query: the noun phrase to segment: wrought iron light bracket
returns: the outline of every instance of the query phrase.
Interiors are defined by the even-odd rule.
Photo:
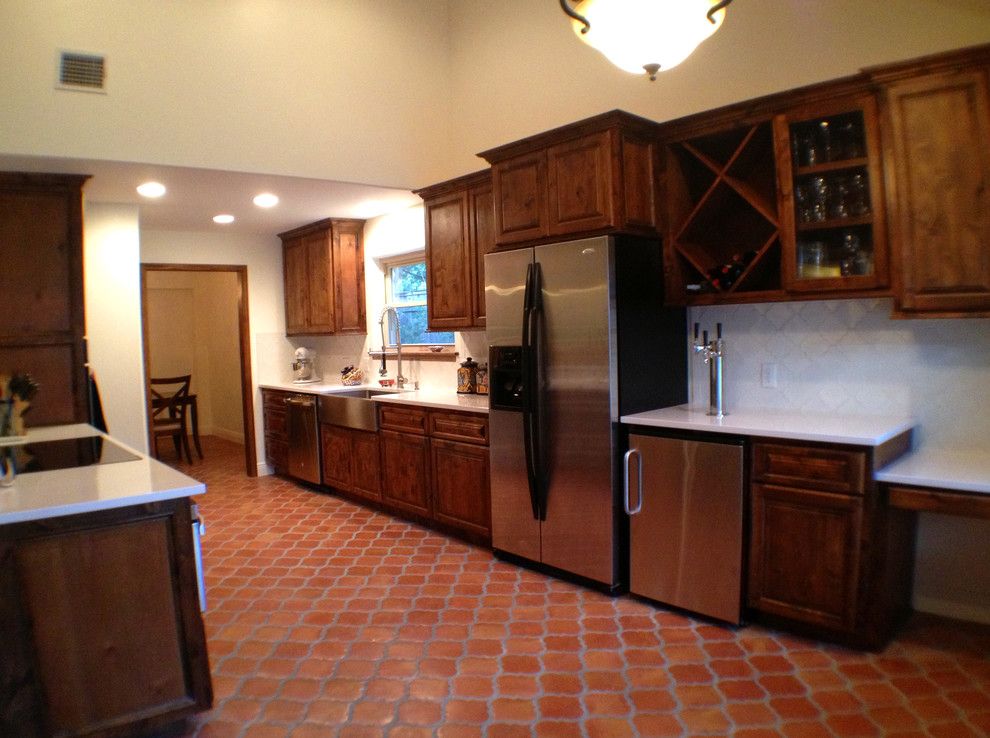
[[[583,26],[580,30],[581,34],[586,34],[590,29],[590,22],[582,15],[576,12],[570,5],[568,0],[559,0],[560,6],[564,13],[573,19],[583,24]]]

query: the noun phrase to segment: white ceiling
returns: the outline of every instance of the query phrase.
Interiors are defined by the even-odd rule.
[[[196,231],[217,229],[243,233],[274,234],[328,217],[366,219],[421,203],[420,198],[406,190],[315,179],[110,161],[0,155],[0,171],[52,172],[93,175],[83,189],[88,202],[139,204],[141,229]],[[135,186],[149,180],[159,181],[167,187],[167,193],[158,200],[150,200],[137,194]],[[260,209],[252,203],[253,196],[262,192],[272,192],[280,198],[279,204],[271,209]],[[218,225],[212,221],[213,215],[230,213],[237,219],[231,225]]]

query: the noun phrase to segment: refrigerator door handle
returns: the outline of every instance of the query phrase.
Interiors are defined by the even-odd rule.
[[[530,263],[527,268],[524,296],[521,355],[521,369],[523,385],[523,400],[522,405],[524,440],[524,448],[527,478],[533,518],[539,520],[541,510],[538,499],[536,431],[535,424],[534,401],[533,397],[535,388],[532,382],[534,354],[533,356],[533,323],[534,264]]]
[[[630,516],[638,514],[642,508],[642,457],[640,453],[637,449],[629,449],[624,456],[624,507],[626,514]],[[630,461],[635,456],[637,464],[637,504],[635,508],[631,508],[630,501]]]
[[[530,383],[533,388],[533,409],[534,461],[537,499],[540,521],[546,521],[549,484],[547,464],[547,433],[548,429],[546,387],[546,344],[544,338],[544,324],[542,290],[542,274],[540,262],[534,262],[533,269],[532,302],[530,310],[531,323],[532,373]]]

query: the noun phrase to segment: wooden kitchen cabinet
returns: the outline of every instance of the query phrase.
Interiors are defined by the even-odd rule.
[[[381,501],[380,441],[378,433],[325,424],[321,424],[322,476],[323,484],[374,501]]]
[[[885,163],[891,198],[891,233],[897,258],[895,272],[895,311],[902,316],[990,316],[990,148],[990,50],[984,48],[922,61],[920,75],[911,67],[897,66],[874,76],[882,86],[885,134]]]
[[[774,119],[777,158],[780,225],[782,248],[782,286],[790,293],[815,293],[822,296],[830,292],[863,291],[887,288],[889,281],[885,202],[880,151],[878,109],[875,97],[871,94],[818,102],[779,114]]]
[[[428,327],[435,331],[466,330],[485,327],[485,289],[484,256],[494,249],[494,212],[490,169],[417,190],[425,203]]]
[[[288,442],[287,433],[285,401],[289,393],[274,390],[262,389],[263,407],[263,419],[266,463],[278,474],[286,473],[287,468]]]
[[[887,507],[873,477],[873,470],[907,448],[905,435],[875,449],[796,442],[753,442],[751,453],[750,549],[747,586],[749,607],[756,620],[859,647],[880,648],[910,609],[915,521],[910,514]]]
[[[88,382],[86,364],[83,281],[82,187],[88,176],[46,174],[0,173],[0,316],[0,374],[29,373],[41,387],[25,419],[29,426],[85,422],[89,420]]]
[[[485,536],[490,536],[489,452],[487,448],[466,443],[460,443],[433,438],[431,444],[433,474],[434,515],[440,522]]]
[[[364,220],[327,219],[279,234],[282,240],[286,325],[286,335],[365,334],[366,329],[364,262],[362,233]]]
[[[496,245],[502,247],[573,237],[619,232],[658,236],[657,158],[658,124],[621,111],[613,111],[580,122],[480,153],[492,166]]]
[[[382,498],[384,503],[397,509],[427,518],[432,517],[432,510],[430,490],[430,464],[429,439],[425,436],[382,430],[380,434],[383,472],[383,487]]]
[[[212,706],[212,691],[204,630],[199,607],[189,502],[186,498],[0,527],[0,610],[5,613],[0,629],[5,645],[0,677],[0,734],[7,736],[117,736],[141,734]]]
[[[382,464],[382,501],[385,507],[413,516],[418,521],[456,534],[483,545],[491,544],[488,433],[488,417],[482,414],[381,403],[379,410]]]

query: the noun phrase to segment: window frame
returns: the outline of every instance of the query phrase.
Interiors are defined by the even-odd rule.
[[[392,293],[392,269],[423,262],[425,267],[426,256],[424,251],[418,251],[387,258],[381,260],[384,283],[384,304],[399,309],[405,307],[417,307],[421,306],[428,311],[427,297],[425,295],[422,302],[405,302],[397,304]],[[407,343],[404,339],[403,344],[403,354],[409,353],[422,351],[431,355],[448,354],[454,351],[456,339],[453,331],[427,331],[431,333],[445,333],[450,335],[450,341],[436,341],[424,343]],[[386,338],[386,354],[390,351],[394,352],[396,345],[391,340],[390,329]]]

